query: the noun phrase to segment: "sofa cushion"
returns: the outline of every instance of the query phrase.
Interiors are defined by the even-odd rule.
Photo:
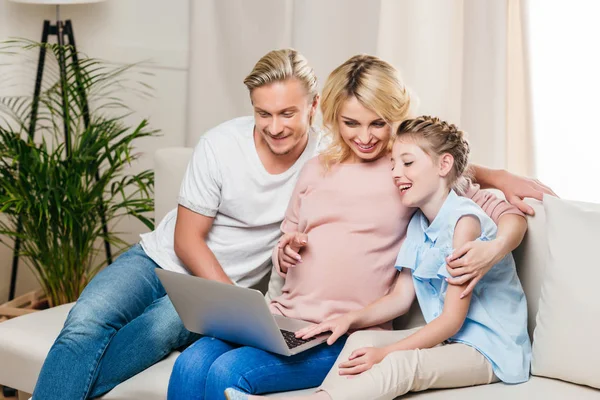
[[[600,398],[600,391],[585,386],[581,386],[557,380],[537,377],[531,377],[529,381],[522,384],[512,385],[501,383],[463,388],[455,389],[433,390],[422,392],[410,393],[401,397],[402,400],[408,399],[429,400],[474,400],[478,399],[493,400],[527,400],[532,399],[555,400],[575,399],[580,400],[590,400]]]
[[[526,203],[532,207],[535,212],[535,216],[527,218],[528,228],[525,236],[521,244],[513,253],[519,278],[523,287],[527,299],[528,319],[528,331],[531,339],[532,338],[535,327],[541,289],[541,284],[545,271],[547,262],[546,219],[543,203],[533,199],[527,199]]]
[[[596,292],[600,276],[600,260],[597,256],[598,239],[600,235],[600,205],[586,203],[566,201],[551,197],[545,197],[544,201],[547,223],[547,236],[548,254],[547,265],[543,280],[536,328],[534,334],[532,361],[532,372],[536,375],[550,377],[600,388],[600,349],[596,342],[600,328],[600,299]]]
[[[73,304],[67,304],[42,311],[25,315],[0,323],[0,383],[28,393],[32,392],[43,363],[49,350],[63,326],[68,312]]]
[[[5,384],[26,392],[31,393],[46,355],[57,336],[72,305],[70,304],[16,318],[0,324],[0,379],[0,384]],[[451,400],[465,400],[486,398],[492,400],[509,398],[520,399],[541,398],[551,400],[574,398],[581,400],[599,399],[600,394],[598,390],[550,379],[533,377],[530,381],[521,385],[507,385],[500,383],[486,386],[437,391],[429,391],[407,395],[402,398],[415,398],[426,400],[446,399]],[[179,353],[174,351],[167,358],[119,385],[102,397],[102,400],[133,400],[137,399],[154,400],[162,400],[166,398],[168,382],[172,367]],[[276,395],[283,397],[312,393],[314,388],[302,391],[282,393]]]

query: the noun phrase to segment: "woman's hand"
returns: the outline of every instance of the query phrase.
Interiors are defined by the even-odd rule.
[[[305,233],[295,232],[283,234],[278,243],[278,261],[281,268],[285,270],[296,266],[296,264],[302,262],[301,257],[299,253],[300,249],[307,245],[308,237]]]
[[[325,321],[319,324],[310,326],[302,329],[296,332],[296,338],[308,339],[325,332],[330,331],[332,332],[327,341],[328,346],[334,344],[338,338],[347,333],[354,322],[353,314],[348,313],[343,316]]]
[[[339,375],[356,375],[369,370],[376,364],[381,362],[389,352],[386,348],[366,347],[354,351],[346,362],[339,364]]]
[[[471,281],[460,297],[463,298],[472,292],[474,288],[481,278],[497,263],[505,256],[504,247],[498,238],[491,241],[472,241],[465,244],[455,251],[446,259],[447,263],[447,269],[452,277],[447,279],[448,283],[454,285],[462,285],[469,281]]]

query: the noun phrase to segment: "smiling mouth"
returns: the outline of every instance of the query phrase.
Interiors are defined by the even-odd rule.
[[[277,141],[281,141],[286,139],[290,136],[274,136],[268,135],[272,140]]]
[[[368,152],[372,150],[376,147],[377,143],[372,144],[368,145],[364,145],[357,142],[354,142],[356,145],[361,151]]]
[[[402,184],[398,186],[401,193],[406,193],[412,186],[412,184]]]

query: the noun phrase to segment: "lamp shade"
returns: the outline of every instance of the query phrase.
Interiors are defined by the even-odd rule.
[[[9,0],[16,3],[38,4],[39,5],[70,5],[77,4],[98,3],[106,0]]]

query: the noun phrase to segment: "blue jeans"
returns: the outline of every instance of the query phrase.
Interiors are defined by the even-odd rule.
[[[63,328],[49,352],[41,370],[33,395],[34,400],[80,400],[99,396],[107,392],[117,385],[161,360],[172,351],[195,341],[199,336],[186,330],[154,271],[158,265],[147,256],[138,243],[119,257],[115,262],[98,273],[87,286],[70,312]]]
[[[176,360],[169,383],[168,400],[198,399],[215,400],[224,399],[224,389],[231,387],[249,394],[260,394],[303,389],[320,385],[336,360],[346,341],[345,335],[330,346],[323,344],[293,356],[284,356],[245,346],[241,347],[214,338],[204,337],[186,349]]]

